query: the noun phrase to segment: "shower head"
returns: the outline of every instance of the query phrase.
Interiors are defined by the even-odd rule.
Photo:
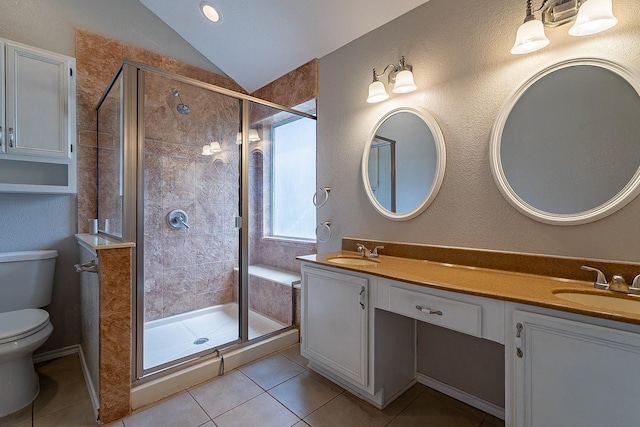
[[[174,89],[173,92],[174,97],[178,97],[180,102],[176,107],[177,111],[181,114],[183,115],[187,115],[190,113],[190,109],[187,105],[183,103],[180,93],[177,89]]]

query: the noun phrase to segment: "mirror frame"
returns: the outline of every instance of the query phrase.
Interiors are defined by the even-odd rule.
[[[525,202],[513,189],[508,182],[504,173],[500,151],[502,134],[508,118],[514,106],[531,86],[546,76],[556,71],[573,66],[593,66],[603,68],[616,74],[624,79],[636,92],[640,98],[640,83],[632,70],[608,59],[591,58],[576,58],[563,61],[550,66],[537,73],[516,89],[509,97],[501,109],[493,128],[490,140],[490,162],[492,175],[500,191],[507,201],[520,212],[529,217],[540,222],[556,225],[579,225],[599,220],[619,210],[633,200],[640,192],[640,165],[631,179],[624,187],[607,202],[586,211],[569,214],[556,214],[541,210]]]
[[[435,119],[427,112],[421,109],[406,107],[402,107],[390,111],[378,120],[373,130],[370,134],[364,149],[361,168],[362,178],[365,191],[369,201],[378,213],[387,218],[396,221],[405,221],[416,217],[422,213],[433,201],[437,195],[442,183],[444,177],[446,162],[446,149],[442,132]],[[368,165],[370,149],[373,139],[381,125],[387,120],[393,116],[400,113],[410,113],[420,117],[430,130],[434,140],[437,156],[435,175],[431,187],[426,196],[418,206],[412,210],[404,213],[395,213],[388,210],[378,202],[374,195],[369,181],[368,172]]]

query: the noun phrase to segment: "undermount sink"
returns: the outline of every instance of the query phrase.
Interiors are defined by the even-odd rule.
[[[640,298],[624,296],[610,296],[597,293],[590,293],[571,291],[559,291],[554,293],[555,296],[561,299],[600,309],[627,312],[627,313],[640,314]]]
[[[356,266],[371,266],[375,265],[379,263],[379,261],[371,259],[366,258],[337,256],[338,257],[331,257],[327,259],[330,262],[338,264]]]

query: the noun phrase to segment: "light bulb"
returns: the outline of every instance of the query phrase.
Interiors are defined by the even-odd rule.
[[[220,15],[218,11],[216,10],[212,4],[206,1],[204,1],[200,3],[200,7],[201,11],[206,18],[210,21],[215,23],[219,21],[220,19]]]

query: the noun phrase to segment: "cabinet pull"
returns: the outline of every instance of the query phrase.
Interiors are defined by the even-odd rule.
[[[521,323],[517,323],[516,328],[516,354],[518,358],[522,358],[523,356],[523,352],[521,348],[522,346],[522,336],[523,326]]]
[[[424,313],[428,314],[439,315],[439,316],[443,315],[442,311],[438,310],[433,310],[429,308],[423,307],[419,305],[416,305],[416,309]]]
[[[9,145],[12,149],[14,147],[14,143],[13,145],[14,139],[14,131],[12,127],[11,126],[8,130],[9,134]]]
[[[365,287],[361,285],[361,289],[359,295],[359,303],[362,309],[364,310],[365,308],[364,299],[365,295]]]
[[[0,127],[0,147],[2,146],[3,138],[3,129],[1,125]]]

